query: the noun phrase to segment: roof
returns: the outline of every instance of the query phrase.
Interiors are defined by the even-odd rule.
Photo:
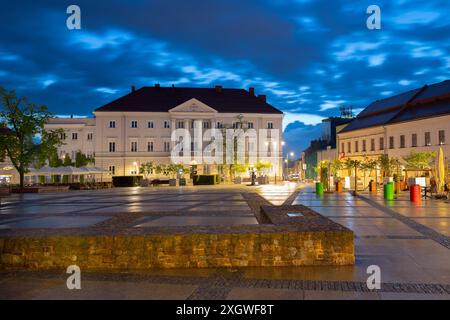
[[[408,121],[424,118],[450,114],[450,79],[442,82],[430,85],[425,85],[422,87],[412,90],[384,99],[375,101],[371,103],[346,127],[340,131],[340,133],[393,123]]]
[[[164,87],[155,86],[153,87],[143,87],[115,100],[100,107],[95,110],[97,112],[125,111],[132,112],[167,112],[171,109],[193,98],[202,102],[221,113],[259,113],[282,114],[282,112],[269,104],[265,101],[265,96],[256,96],[252,93],[244,89],[216,88]]]

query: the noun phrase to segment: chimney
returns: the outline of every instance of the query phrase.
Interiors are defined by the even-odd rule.
[[[154,86],[156,88],[160,88],[160,84],[159,83],[155,83]]]
[[[264,102],[266,102],[266,95],[258,95],[258,98],[262,100]]]
[[[222,86],[220,85],[216,85],[215,88],[215,92],[219,93],[222,92]]]
[[[131,92],[134,92],[135,91],[135,87],[133,84],[131,87]]]
[[[255,91],[254,87],[249,87],[249,93],[254,96],[255,95]]]

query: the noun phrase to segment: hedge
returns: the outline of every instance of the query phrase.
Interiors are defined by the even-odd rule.
[[[112,180],[114,187],[132,187],[137,186],[139,185],[142,178],[142,176],[114,176],[113,175]]]
[[[196,185],[212,185],[219,184],[220,182],[220,176],[217,174],[212,174],[208,175],[194,175],[193,178],[193,184]]]

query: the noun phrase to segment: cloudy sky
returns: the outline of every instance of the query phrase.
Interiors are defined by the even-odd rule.
[[[426,84],[450,79],[450,0],[331,1],[295,0],[249,0],[93,1],[20,1],[4,0],[0,12],[0,86],[16,90],[18,94],[27,96],[34,102],[45,104],[56,114],[90,115],[93,109],[128,92],[132,83],[138,87],[159,83],[165,85],[210,87],[218,84],[228,87],[255,87],[258,94],[267,94],[269,102],[285,112],[285,131],[288,148],[298,152],[321,133],[319,123],[323,117],[339,114],[339,105],[351,105],[357,112],[371,101]],[[366,25],[366,9],[371,3],[381,7],[382,30],[367,30]],[[81,7],[81,30],[68,30],[66,26],[66,7],[75,3]]]

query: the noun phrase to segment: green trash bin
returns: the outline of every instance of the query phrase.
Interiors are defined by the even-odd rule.
[[[389,182],[384,185],[384,199],[387,200],[394,200],[394,182]]]
[[[324,187],[322,182],[316,182],[316,194],[319,195],[323,195],[324,193]]]

